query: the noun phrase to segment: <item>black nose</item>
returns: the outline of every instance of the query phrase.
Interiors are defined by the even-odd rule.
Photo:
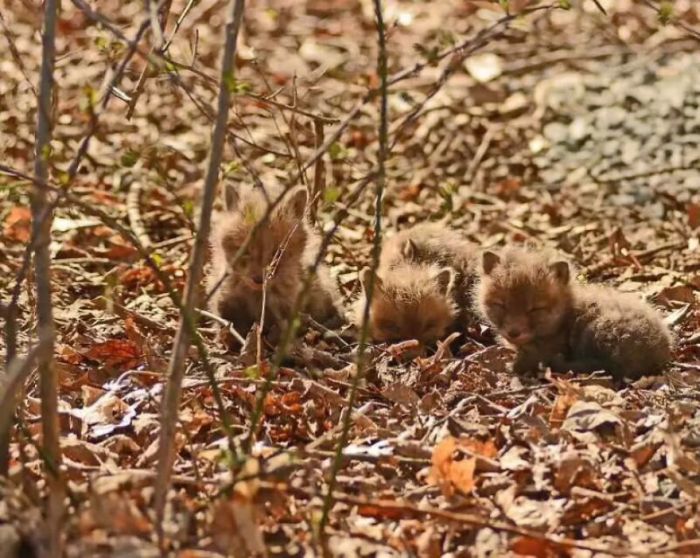
[[[511,328],[507,330],[507,333],[508,337],[513,338],[517,338],[521,335],[521,331],[519,329],[515,328]]]
[[[252,279],[255,284],[262,285],[264,280],[263,275],[261,274],[257,274],[253,276]]]

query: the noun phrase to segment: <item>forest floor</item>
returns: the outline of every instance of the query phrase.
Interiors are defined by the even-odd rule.
[[[167,549],[184,557],[236,554],[367,556],[605,556],[700,554],[700,434],[698,300],[700,285],[700,48],[688,30],[662,23],[643,2],[607,2],[607,16],[588,0],[568,11],[556,7],[514,19],[486,37],[480,50],[463,60],[458,54],[430,61],[504,16],[493,3],[453,0],[437,2],[386,1],[390,76],[419,64],[417,71],[390,88],[390,139],[384,221],[387,236],[413,223],[444,218],[483,247],[530,240],[568,253],[584,278],[641,294],[662,308],[678,339],[673,365],[666,374],[620,386],[603,375],[518,378],[508,372],[509,352],[496,346],[488,328],[467,332],[454,344],[417,352],[410,344],[370,346],[370,367],[361,384],[324,539],[318,535],[323,505],[353,374],[356,345],[336,332],[305,330],[266,398],[261,429],[245,477],[231,489],[226,437],[203,363],[193,348],[184,386],[171,493],[165,523]],[[71,506],[65,529],[69,556],[158,556],[152,501],[161,393],[179,314],[162,285],[113,223],[77,204],[62,203],[53,222],[52,260],[62,443]],[[178,289],[183,287],[195,227],[215,104],[225,1],[201,0],[192,7],[174,36],[168,55],[190,69],[166,66],[146,81],[129,120],[124,99],[112,98],[69,191],[137,234]],[[314,152],[314,122],[324,122],[326,138],[378,81],[376,69],[376,32],[372,2],[364,0],[268,0],[249,3],[240,40],[225,180],[284,184]],[[89,125],[98,90],[126,53],[125,45],[104,27],[93,26],[73,4],[64,1],[59,26],[54,139],[49,157],[54,182],[61,184]],[[38,1],[1,1],[0,163],[31,175],[40,58]],[[0,541],[22,540],[23,550],[41,542],[42,504],[45,492],[36,376],[26,388],[12,447],[12,474],[0,506]],[[326,156],[326,190],[318,224],[325,229],[377,161],[378,103],[374,99],[363,107]],[[267,361],[225,351],[212,320],[200,326],[235,434],[246,436],[258,388],[266,381]],[[357,271],[369,263],[373,223],[374,183],[370,183],[352,206],[331,243],[327,259],[348,303],[358,295]],[[10,301],[30,233],[27,182],[0,176],[0,301]],[[131,38],[144,18],[141,2],[102,1],[93,6]],[[27,350],[34,330],[32,275],[19,289],[19,350]],[[131,97],[145,62],[137,55],[129,65],[119,90]],[[676,13],[697,29],[700,10],[678,0]],[[166,33],[168,37],[187,2],[174,1]]]

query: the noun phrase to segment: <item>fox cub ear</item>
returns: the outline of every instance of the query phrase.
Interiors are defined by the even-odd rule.
[[[236,209],[240,200],[240,194],[238,190],[234,185],[225,183],[223,186],[223,198],[224,206],[225,210],[232,211]]]
[[[371,277],[372,275],[372,270],[366,266],[360,273],[360,281],[363,292],[368,298],[369,294],[368,291]],[[374,289],[375,293],[382,291],[383,283],[380,277],[376,274],[374,284]]]
[[[570,278],[570,267],[567,261],[558,261],[553,263],[549,266],[554,276],[560,283],[565,284],[569,282]]]
[[[408,260],[412,260],[416,256],[417,248],[415,243],[412,239],[408,239],[402,244],[401,252],[402,256]]]
[[[455,280],[455,273],[453,269],[449,267],[446,267],[439,270],[434,276],[440,288],[441,293],[445,295],[450,294],[454,286]]]
[[[286,206],[291,212],[294,217],[301,218],[304,214],[308,199],[308,194],[304,186],[299,186],[292,189],[287,195],[285,201]]]
[[[495,267],[500,263],[500,257],[495,253],[491,251],[485,251],[482,253],[482,257],[481,261],[483,273],[487,275],[490,275]]]

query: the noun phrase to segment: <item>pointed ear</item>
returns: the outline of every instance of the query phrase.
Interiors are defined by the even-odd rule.
[[[360,273],[360,282],[365,296],[368,296],[368,291],[370,279],[371,279],[372,271],[370,268],[366,267]],[[383,285],[381,278],[377,275],[374,283],[375,293],[382,291]]]
[[[223,193],[224,209],[231,211],[236,209],[238,205],[240,198],[240,194],[234,185],[226,183],[223,186]]]
[[[439,270],[434,276],[440,287],[441,292],[445,295],[450,294],[454,287],[455,279],[455,273],[453,269],[449,267],[446,267]]]
[[[403,257],[409,260],[413,260],[416,254],[417,248],[415,243],[412,239],[407,239],[403,244],[401,249],[401,253]]]
[[[490,275],[493,270],[500,262],[500,257],[495,253],[491,251],[484,251],[482,254],[482,270],[485,275]]]
[[[300,218],[304,215],[305,209],[307,204],[308,196],[305,186],[298,186],[291,190],[286,197],[286,207],[290,209],[292,213],[295,217]]]
[[[557,281],[563,284],[567,284],[570,279],[570,267],[567,261],[558,261],[553,263],[549,266]]]

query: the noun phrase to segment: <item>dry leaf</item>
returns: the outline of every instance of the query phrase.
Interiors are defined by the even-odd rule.
[[[141,350],[135,345],[133,341],[120,339],[111,339],[107,341],[93,345],[85,354],[86,357],[109,367],[134,368],[138,364],[142,357]]]
[[[31,212],[29,208],[17,206],[12,208],[5,220],[3,234],[6,239],[23,243],[27,243],[31,237]]]
[[[432,468],[428,481],[439,486],[447,496],[453,494],[455,488],[466,494],[470,493],[475,485],[474,475],[476,468],[477,458],[473,455],[468,455],[458,450],[463,450],[467,452],[489,458],[495,457],[497,451],[492,441],[483,442],[469,439],[457,439],[453,437],[447,437],[435,446],[432,457]]]

